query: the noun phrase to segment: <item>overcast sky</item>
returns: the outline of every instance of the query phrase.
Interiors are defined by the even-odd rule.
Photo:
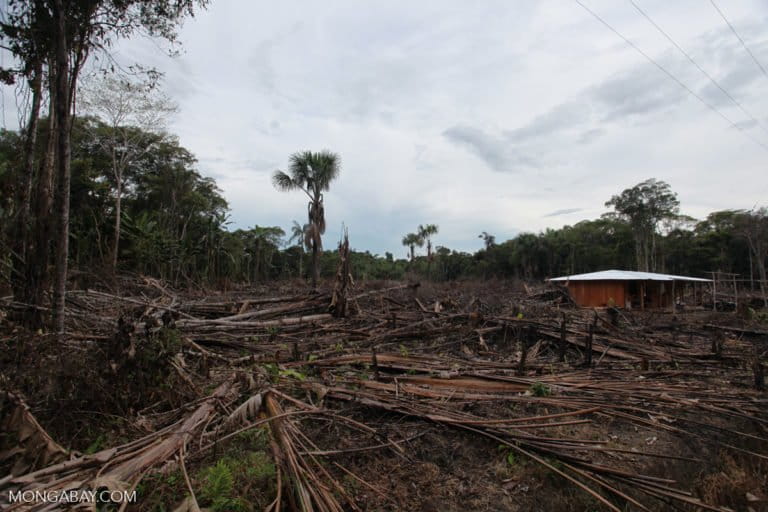
[[[345,222],[354,248],[404,257],[401,237],[424,222],[440,225],[436,244],[473,252],[483,244],[476,236],[486,230],[502,241],[522,231],[538,231],[600,216],[610,196],[649,177],[666,180],[679,195],[684,213],[700,218],[717,209],[754,207],[768,198],[768,150],[752,140],[768,145],[768,77],[753,61],[709,1],[634,1],[760,122],[752,121],[673,47],[628,1],[582,0],[592,9],[704,99],[741,127],[741,132],[705,106],[572,0],[522,1],[399,1],[258,2],[251,0],[216,0],[181,29],[182,55],[172,60],[154,43],[142,39],[118,45],[118,59],[126,63],[140,61],[166,72],[165,89],[181,106],[169,129],[197,156],[201,173],[215,177],[230,205],[233,228],[277,224],[287,229],[293,219],[305,221],[306,201],[302,193],[279,193],[269,179],[294,151],[329,149],[341,155],[342,175],[325,196],[328,224],[326,246],[333,247]],[[718,4],[760,62],[768,67],[768,3],[763,1],[719,0]],[[12,100],[5,92],[6,115]]]

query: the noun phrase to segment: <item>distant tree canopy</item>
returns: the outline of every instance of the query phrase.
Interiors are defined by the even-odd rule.
[[[715,211],[701,221],[665,222],[673,217],[680,220],[677,201],[667,184],[650,180],[610,199],[616,213],[539,233],[523,233],[501,243],[485,231],[476,242],[483,247],[473,254],[438,245],[420,256],[415,249],[432,243],[426,236],[436,236],[437,226],[425,225],[402,239],[409,252],[409,259],[396,259],[390,252],[381,256],[353,250],[350,261],[356,279],[400,279],[410,275],[437,280],[508,278],[534,279],[613,268],[636,269],[654,261],[654,271],[701,276],[714,269],[759,278],[764,275],[768,248],[768,216],[765,209]],[[314,237],[306,224],[295,222],[287,235],[280,227],[260,226],[233,230],[229,228],[228,206],[214,180],[198,173],[195,157],[172,136],[147,132],[136,138],[142,145],[128,163],[122,176],[123,235],[119,242],[118,270],[159,277],[180,285],[207,286],[239,282],[259,283],[282,278],[312,278],[311,250]],[[72,133],[72,194],[70,263],[79,269],[110,269],[113,238],[116,184],[110,147],[99,142],[114,129],[96,118],[76,119]],[[1,131],[0,140],[0,224],[8,227],[17,209],[18,161],[23,137],[12,131]],[[11,229],[6,229],[0,241],[0,272],[5,283],[10,279]],[[334,275],[338,258],[334,250],[318,254],[318,273],[322,278]],[[41,152],[45,150],[45,118],[40,124]]]
[[[635,248],[636,266],[638,270],[645,271],[655,270],[657,261],[655,247],[659,225],[663,221],[677,218],[679,214],[679,202],[676,195],[667,183],[653,179],[649,179],[614,196],[604,206],[615,208],[613,213],[606,216],[615,216],[626,222],[630,226],[635,242]]]

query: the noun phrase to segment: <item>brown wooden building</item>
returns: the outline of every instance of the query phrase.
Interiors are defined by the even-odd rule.
[[[553,278],[550,281],[565,285],[576,304],[583,307],[601,307],[614,306],[628,309],[663,308],[674,306],[677,298],[682,296],[686,287],[690,286],[694,289],[712,280],[691,277],[643,272],[611,270]]]

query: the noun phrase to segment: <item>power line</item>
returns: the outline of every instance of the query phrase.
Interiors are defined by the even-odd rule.
[[[688,60],[692,64],[741,110],[744,114],[768,133],[768,130],[761,124],[757,118],[750,113],[719,83],[706,71],[669,35],[642,9],[638,6],[634,0],[629,0],[633,7],[653,25],[660,33],[684,55]]]
[[[664,67],[646,53],[597,14],[588,7],[580,0],[573,0],[578,4],[596,19],[644,57],[676,83],[703,104],[709,109],[717,114],[722,118],[731,126],[737,129],[746,136],[765,150],[768,151],[768,146],[756,139],[720,111],[705,100]]]
[[[759,61],[740,36],[733,26],[729,21],[724,14],[717,5],[714,0],[709,0],[715,9],[720,15],[740,42],[743,47],[750,56],[755,63],[760,69],[765,76],[768,77],[768,72]]]

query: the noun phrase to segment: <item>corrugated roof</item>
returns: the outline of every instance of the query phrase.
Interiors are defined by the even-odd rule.
[[[711,282],[711,279],[705,279],[692,277],[664,274],[645,272],[617,270],[607,270],[596,272],[551,278],[549,281],[587,281],[610,280],[619,280],[623,281],[632,280],[669,281]]]

